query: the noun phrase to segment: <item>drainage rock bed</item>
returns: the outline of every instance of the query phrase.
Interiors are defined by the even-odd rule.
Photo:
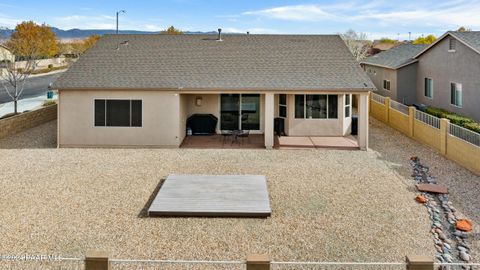
[[[436,249],[436,253],[435,257],[438,262],[444,263],[471,262],[472,258],[470,250],[471,243],[471,234],[458,229],[457,222],[461,221],[457,216],[457,211],[450,200],[448,194],[442,194],[427,192],[423,192],[417,197],[417,201],[424,203],[430,217],[432,224],[431,232]],[[421,164],[419,157],[412,157],[410,162],[413,169],[412,176],[417,184],[426,184],[437,185],[436,178],[430,172],[429,167]]]

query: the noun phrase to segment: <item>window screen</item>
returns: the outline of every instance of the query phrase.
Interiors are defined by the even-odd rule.
[[[95,118],[94,122],[95,126],[125,127],[142,127],[142,100],[105,100],[99,99],[94,102],[94,107]]]

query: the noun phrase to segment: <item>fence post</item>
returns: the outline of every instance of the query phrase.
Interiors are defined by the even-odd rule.
[[[246,270],[270,270],[270,260],[267,255],[263,254],[250,254],[252,255],[247,255],[246,268]]]
[[[408,110],[409,122],[409,137],[413,138],[414,136],[414,128],[415,112],[416,108],[412,106],[409,106]]]
[[[427,256],[406,256],[406,262],[407,266],[406,269],[409,270],[433,270],[434,268],[434,263],[433,259]]]
[[[389,123],[389,119],[390,105],[390,99],[389,97],[385,97],[384,101],[385,109],[385,122],[388,123]]]
[[[447,137],[449,132],[449,128],[450,122],[448,119],[442,118],[440,120],[440,152],[442,155],[446,155],[447,151]]]
[[[108,256],[106,252],[98,251],[87,251],[85,258],[85,270],[110,270],[110,262]]]

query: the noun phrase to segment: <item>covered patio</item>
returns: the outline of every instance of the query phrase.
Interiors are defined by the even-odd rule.
[[[358,141],[355,136],[348,136],[344,137],[340,136],[330,137],[317,137],[305,136],[301,137],[283,136],[275,136],[275,140],[273,149],[279,149],[283,150],[288,149],[329,149],[352,150],[356,150],[360,149]],[[253,134],[246,138],[239,138],[236,140],[232,137],[225,137],[216,133],[216,135],[202,136],[187,136],[182,143],[181,148],[200,149],[264,149],[264,135],[260,134]]]
[[[324,92],[320,94],[309,94],[296,91],[275,92],[264,91],[257,93],[185,93],[180,95],[180,102],[183,122],[181,128],[186,127],[187,133],[180,142],[180,148],[213,148],[217,149],[248,148],[284,149],[295,148],[316,148],[359,149],[364,150],[368,148],[368,92]],[[248,137],[226,136],[230,132],[248,132]],[[357,106],[354,108],[353,99]],[[199,120],[205,118],[209,121]],[[207,123],[209,128],[205,130]]]

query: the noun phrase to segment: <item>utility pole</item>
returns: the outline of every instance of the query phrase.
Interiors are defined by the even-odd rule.
[[[116,34],[118,34],[119,30],[119,14],[122,13],[126,13],[126,11],[124,10],[119,10],[121,11],[117,11],[116,14]]]

